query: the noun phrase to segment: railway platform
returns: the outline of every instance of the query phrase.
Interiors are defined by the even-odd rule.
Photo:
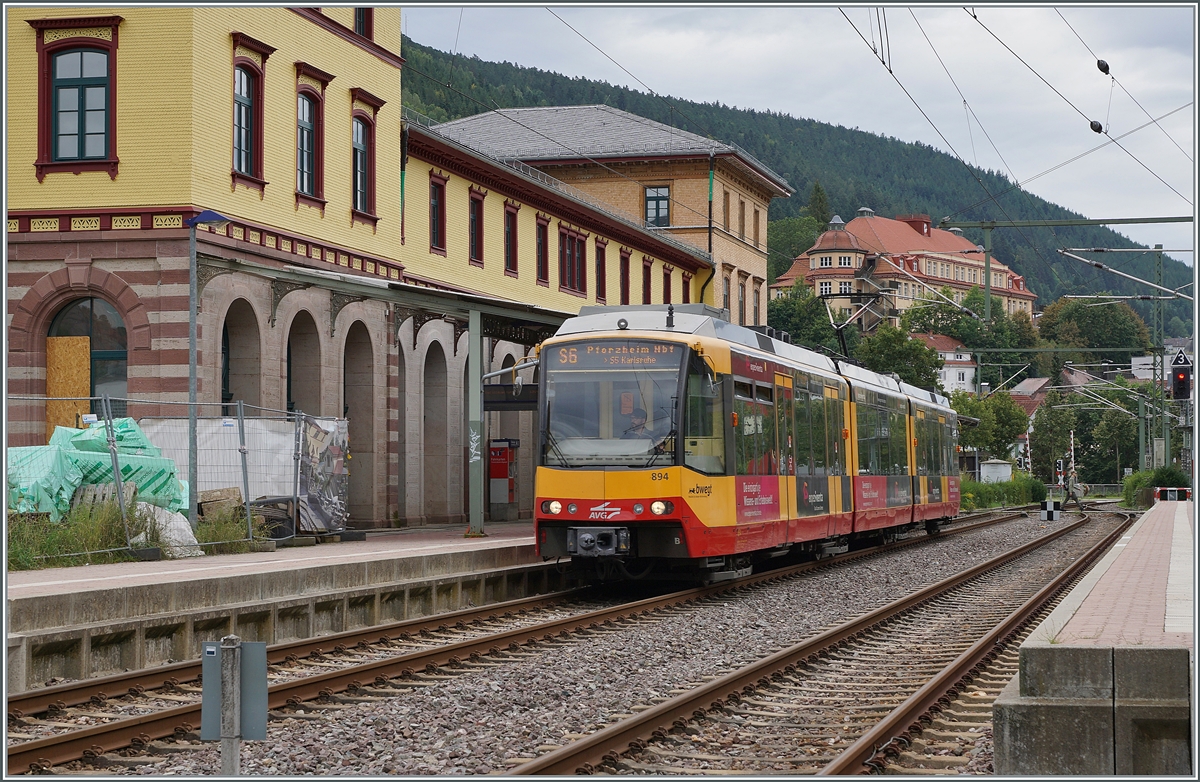
[[[1194,774],[1191,718],[1194,699],[1194,635],[1195,523],[1193,502],[1159,501],[1141,517],[1021,645],[1019,672],[994,703],[995,772],[999,775],[1165,775]]]
[[[202,643],[233,633],[245,640],[272,643],[322,635],[522,597],[571,586],[554,562],[544,563],[535,555],[532,520],[485,524],[485,537],[467,538],[463,524],[370,532],[365,540],[283,548],[274,551],[11,572],[7,574],[6,629],[8,656],[6,676],[9,691],[18,692],[56,680],[79,679],[198,657]]]

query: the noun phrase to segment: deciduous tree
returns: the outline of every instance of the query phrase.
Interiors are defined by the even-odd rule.
[[[863,338],[854,353],[867,369],[881,373],[894,373],[906,382],[922,388],[931,389],[938,387],[938,372],[944,364],[937,351],[928,348],[922,341],[911,339],[905,331],[882,323],[872,335]]]

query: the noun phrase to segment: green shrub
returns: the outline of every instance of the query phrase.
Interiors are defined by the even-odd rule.
[[[1019,475],[1009,481],[996,483],[981,483],[966,479],[961,481],[960,490],[962,499],[961,508],[964,512],[980,508],[1023,505],[1043,501],[1046,496],[1045,486],[1031,476]],[[970,502],[966,499],[970,495]]]
[[[1190,487],[1190,481],[1188,476],[1184,472],[1174,465],[1166,465],[1156,468],[1153,472],[1151,485],[1155,487],[1176,488],[1185,488]]]
[[[51,522],[47,514],[9,514],[7,518],[7,566],[12,571],[90,564],[99,564],[132,560],[127,550],[126,523],[122,521],[118,505],[113,501],[88,508],[76,506],[57,522]],[[135,547],[155,547],[159,545],[157,528],[152,524],[150,516],[136,507],[129,510],[127,521],[131,540],[146,535]]]
[[[1134,507],[1136,503],[1137,490],[1154,485],[1154,472],[1148,470],[1135,472],[1125,478],[1123,482],[1122,503],[1125,507]]]

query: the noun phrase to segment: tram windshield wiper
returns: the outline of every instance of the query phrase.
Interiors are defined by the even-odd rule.
[[[673,441],[676,435],[676,429],[672,428],[654,448],[654,452],[651,457],[643,467],[652,467],[659,457],[668,453],[667,449],[664,447],[666,443]],[[674,456],[674,449],[672,448],[669,455]]]

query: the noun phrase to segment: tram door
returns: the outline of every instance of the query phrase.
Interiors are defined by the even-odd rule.
[[[797,517],[793,500],[794,488],[794,481],[791,476],[796,475],[793,423],[793,382],[791,377],[776,373],[775,380],[775,411],[777,419],[778,447],[779,458],[777,459],[779,479],[779,518],[790,519]]]

